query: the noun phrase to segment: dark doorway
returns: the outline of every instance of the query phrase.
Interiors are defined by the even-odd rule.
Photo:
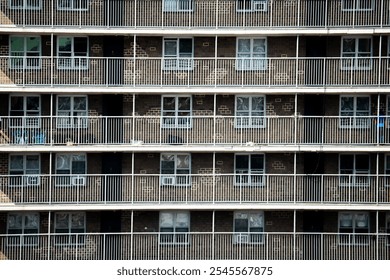
[[[120,0],[105,0],[105,20],[106,26],[111,27],[121,26],[123,25],[124,11],[124,2],[126,1]]]
[[[323,259],[323,253],[325,253],[321,251],[322,246],[321,245],[321,234],[323,231],[323,223],[324,221],[323,212],[317,211],[308,211],[303,213],[303,230],[305,233],[304,238],[302,243],[303,247],[303,258],[306,260],[319,260]]]
[[[108,36],[104,38],[104,49],[103,53],[106,60],[106,66],[104,75],[105,79],[105,84],[109,86],[119,86],[123,85],[124,61],[123,62],[124,50],[124,36]]]
[[[303,181],[303,201],[312,202],[317,202],[323,200],[323,191],[321,187],[323,182],[323,178],[320,174],[324,174],[324,161],[323,154],[319,153],[304,153],[304,172],[306,175],[308,180]]]
[[[108,144],[123,144],[123,118],[119,117],[123,115],[123,95],[103,95],[103,115],[110,118],[103,119],[104,125],[103,123],[105,141],[104,142]]]
[[[118,234],[121,232],[121,211],[104,211],[100,213],[101,224],[100,233],[106,233],[102,242],[102,248],[104,248],[103,252],[105,260],[116,260],[120,259],[121,254],[120,249],[121,251],[121,241],[122,235]]]
[[[103,179],[102,197],[108,202],[118,202],[122,201],[122,175],[121,177],[122,171],[122,153],[103,153],[102,156],[102,172],[105,176]]]
[[[327,41],[326,37],[316,36],[312,37],[306,37],[306,56],[305,79],[306,85],[311,86],[321,86],[326,83],[326,79],[323,74],[326,73],[326,69],[323,68],[326,66],[324,59],[327,55],[327,51],[326,49],[327,45]]]
[[[324,115],[324,103],[325,99],[323,95],[304,95],[304,113],[305,117],[304,119],[305,133],[304,140],[305,138],[305,143],[310,144],[319,144],[323,142],[323,120],[322,116]]]

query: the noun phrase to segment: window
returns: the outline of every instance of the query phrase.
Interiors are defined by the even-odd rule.
[[[57,48],[58,62],[57,64],[59,69],[88,69],[88,37],[58,37]]]
[[[369,186],[369,179],[370,159],[369,155],[365,154],[341,154],[339,157],[340,184],[341,186],[348,187],[365,187]]]
[[[369,231],[369,214],[365,212],[353,213],[355,212],[340,212],[339,215],[339,234],[340,232],[339,240],[340,244],[367,244],[369,241],[368,235]]]
[[[23,9],[36,10],[41,9],[41,0],[9,0],[9,5],[11,9]]]
[[[57,127],[60,128],[87,128],[87,119],[88,111],[87,96],[57,96],[57,112],[58,116]]]
[[[190,186],[191,182],[190,171],[190,166],[191,156],[188,154],[161,154],[161,186]]]
[[[86,222],[85,213],[79,212],[68,212],[64,213],[55,213],[55,222],[54,226],[56,235],[55,238],[56,244],[84,244],[85,238],[84,234],[86,231]]]
[[[234,212],[234,238],[233,243],[239,244],[248,243],[263,243],[264,221],[264,216],[263,212]]]
[[[193,38],[165,38],[164,41],[164,59],[163,70],[192,70],[193,66]]]
[[[267,11],[268,0],[237,0],[237,11],[242,12],[250,12],[263,11]]]
[[[372,39],[369,37],[356,38],[352,37],[343,37],[342,40],[342,52],[341,50],[342,61],[341,70],[367,70],[371,69],[372,49]]]
[[[192,101],[190,96],[162,96],[162,128],[191,128],[191,117]]]
[[[370,96],[340,96],[340,127],[345,128],[355,127],[364,128],[368,128],[370,124],[370,119],[366,117],[370,115]]]
[[[345,11],[362,11],[367,10],[365,11],[373,10],[374,8],[374,1],[372,0],[342,0],[342,10]]]
[[[237,154],[235,157],[235,186],[263,186],[264,182],[264,155],[257,154],[249,155],[244,155]]]
[[[237,38],[237,42],[236,67],[237,70],[266,70],[267,66],[267,62],[266,58],[267,54],[267,47],[266,49],[267,42],[265,38]]]
[[[10,69],[39,69],[41,66],[41,38],[38,36],[10,36],[10,44],[9,42],[10,48]]]
[[[88,10],[88,5],[89,0],[57,0],[57,4],[58,10],[68,10],[75,11]]]
[[[187,212],[160,212],[160,244],[188,244],[189,240],[188,236],[190,225],[190,214]]]
[[[56,178],[56,186],[72,186],[76,187],[85,186],[86,182],[86,176],[85,178],[86,170],[86,155],[82,154],[58,154],[56,157],[56,174],[58,174]]]
[[[235,125],[236,128],[258,128],[265,127],[265,96],[236,96],[235,103],[236,112]]]
[[[40,159],[39,155],[10,155],[9,166],[10,182],[10,186],[39,186],[40,182]]]
[[[12,235],[19,235],[17,236],[8,236],[7,241],[8,246],[19,245],[38,245],[38,238],[37,234],[39,233],[39,213],[9,213],[7,219],[7,234]]]
[[[40,127],[40,120],[39,116],[41,115],[40,108],[40,96],[10,96],[10,111],[9,115],[15,118],[10,118],[10,127],[16,128],[36,128]],[[28,131],[17,130],[15,133],[25,134],[24,137],[27,137]],[[12,135],[15,137],[18,135]],[[23,135],[19,135],[19,137],[23,136]]]
[[[184,12],[193,10],[193,0],[164,0],[163,7],[164,11],[169,12],[173,12],[180,11]]]

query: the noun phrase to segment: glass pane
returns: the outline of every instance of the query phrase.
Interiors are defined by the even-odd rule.
[[[57,170],[61,169],[66,170],[70,170],[70,162],[71,156],[69,155],[58,155],[56,159],[56,168]]]
[[[181,110],[188,110],[192,109],[190,107],[190,97],[179,97],[178,100],[178,109]]]
[[[176,227],[184,228],[188,228],[189,226],[189,217],[188,213],[177,213],[176,218]]]
[[[249,156],[247,155],[236,155],[236,169],[243,169],[247,170],[249,167]]]
[[[59,47],[58,45],[58,50],[61,52],[71,52],[72,48],[71,49],[72,43],[72,41],[70,37],[60,37],[58,41]]]
[[[264,156],[262,155],[252,155],[251,158],[251,169],[254,170],[264,170]]]
[[[180,39],[179,42],[179,54],[192,54],[192,39]]]
[[[234,222],[234,226],[235,232],[248,232],[248,219],[235,219]]]
[[[175,110],[175,99],[176,101],[175,97],[163,97],[163,110]]]
[[[169,228],[173,228],[173,214],[171,213],[160,213],[160,227]]]
[[[25,217],[25,228],[32,229],[38,229],[39,225],[39,218],[38,214],[26,214]]]
[[[263,215],[260,213],[252,213],[251,215],[250,213],[249,225],[250,227],[261,228],[263,227]]]
[[[239,53],[244,52],[249,53],[250,51],[250,39],[238,39],[238,51]]]
[[[84,227],[84,214],[80,213],[73,213],[71,216],[71,227],[72,229],[79,228],[83,229]]]
[[[352,227],[352,214],[341,214],[340,217],[340,227]]]
[[[58,97],[58,105],[57,103],[58,110],[65,110],[69,111],[71,107],[71,98],[69,97]]]
[[[353,97],[343,97],[342,96],[341,101],[340,107],[341,111],[353,111],[354,106]]]
[[[358,51],[361,52],[371,52],[371,39],[367,38],[361,38],[360,40],[359,38],[358,45]]]
[[[74,40],[74,55],[77,56],[86,56],[88,53],[88,38],[86,37],[75,37]]]
[[[26,50],[29,51],[39,52],[40,50],[40,37],[27,37],[26,40]]]
[[[8,228],[11,229],[21,229],[22,227],[23,218],[21,214],[9,214],[8,217]]]
[[[39,111],[40,99],[39,97],[26,97],[27,99],[26,103],[27,101],[26,107],[27,105],[27,110]]]
[[[38,170],[39,168],[39,156],[26,156],[26,169],[34,170]]]
[[[176,56],[177,54],[177,41],[175,40],[165,40],[164,43],[164,55],[167,56]]]
[[[253,52],[261,53],[265,53],[265,39],[254,39],[253,42]]]
[[[86,97],[74,97],[74,110],[85,110],[87,109],[86,102],[87,104],[86,100]]]
[[[11,156],[10,161],[10,169],[13,170],[22,170],[24,169],[23,160],[23,156]]]
[[[239,111],[243,110],[248,111],[249,109],[249,97],[237,97],[237,102],[236,107],[237,111]]]
[[[356,170],[363,171],[369,171],[369,156],[367,155],[356,155]]]
[[[85,161],[73,161],[72,164],[72,174],[86,174],[85,165]]]
[[[368,215],[366,214],[356,214],[355,219],[355,226],[358,228],[367,228],[368,226]]]
[[[356,106],[358,111],[367,111],[368,113],[369,109],[369,97],[357,97],[356,100]]]
[[[352,53],[350,52],[355,52],[355,39],[353,38],[344,38],[343,41],[343,52],[347,52]]]
[[[56,216],[55,224],[55,228],[59,228],[64,229],[65,227],[65,229],[69,228],[69,214],[65,213],[57,213]]]
[[[24,110],[23,99],[24,101],[23,97],[19,96],[11,96],[11,111],[15,110],[19,111],[23,111]]]
[[[252,111],[264,111],[264,98],[262,97],[253,97],[252,100]]]
[[[189,167],[190,162],[190,158],[189,155],[178,155],[177,158],[177,168],[184,169],[188,169]]]
[[[24,52],[24,37],[18,37],[12,36],[10,40],[11,52],[11,56],[12,54],[12,52]]]
[[[354,163],[354,159],[353,155],[340,155],[340,170],[353,170]]]

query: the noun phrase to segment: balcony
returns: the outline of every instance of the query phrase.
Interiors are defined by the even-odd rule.
[[[203,0],[195,0],[191,6],[183,7],[169,6],[161,0],[90,1],[82,7],[59,7],[56,0],[43,0],[40,5],[29,7],[18,6],[10,7],[9,2],[4,1],[0,7],[1,14],[0,23],[3,27],[23,27],[90,28],[111,29],[116,32],[121,29],[133,31],[156,29],[161,30],[177,29],[181,30],[186,29],[204,30],[212,28],[218,30],[237,28],[254,29],[258,28],[265,29],[309,29],[316,28],[325,30],[330,28],[390,27],[389,7],[388,0],[367,0],[363,7],[348,7],[339,0],[318,1],[308,0],[291,1],[287,0],[276,0],[260,1],[252,7],[240,7],[237,0],[219,0],[215,1]]]
[[[130,89],[135,92],[139,91],[158,92],[165,88],[171,91],[176,88],[191,88],[199,92],[207,92],[214,93],[217,88],[238,91],[244,89],[256,88],[257,91],[262,89],[267,90],[271,87],[283,91],[296,92],[298,88],[311,92],[317,88],[322,91],[334,88],[361,88],[365,90],[371,87],[390,87],[390,78],[389,57],[351,58],[260,58],[262,67],[243,70],[239,67],[242,60],[235,58],[183,58],[179,60],[189,60],[184,64],[192,66],[165,69],[166,59],[162,58],[139,57],[133,58],[79,58],[80,61],[74,62],[72,67],[63,68],[63,58],[52,57],[26,58],[2,56],[0,60],[0,75],[1,87],[5,92],[11,89],[16,90],[28,87],[32,89],[39,87],[50,87],[50,91],[63,90],[67,87],[80,89],[87,88],[95,93],[98,88],[107,88],[118,93],[119,88]],[[246,59],[249,65],[259,65],[259,59]],[[15,68],[15,61],[21,62]]]
[[[256,203],[256,205],[296,206],[315,205],[316,209],[321,205],[329,206],[352,205],[363,205],[370,206],[390,204],[390,175],[339,175],[323,174],[319,175],[287,174],[259,174],[253,175],[231,174],[200,174],[172,176],[168,184],[165,179],[166,175],[145,174],[123,175],[85,175],[0,175],[0,205],[4,206],[37,205],[44,204],[48,205],[71,204],[83,205],[118,204],[130,206],[149,206],[173,203],[180,203],[188,206],[211,205],[231,205]]]
[[[106,234],[94,233],[66,235],[62,234],[12,235],[0,235],[0,259],[21,260],[199,260],[301,260],[390,260],[390,254],[388,248],[390,235],[386,234],[357,234],[317,233],[261,233],[261,243],[251,243],[241,234],[235,233],[203,232],[201,233],[180,233],[189,242],[185,244],[179,243],[161,243],[162,238],[167,233],[112,233]]]
[[[62,116],[42,117],[0,117],[0,149],[34,146],[39,149],[56,146],[79,147],[101,146],[106,147],[119,145],[128,149],[143,149],[150,147],[174,145],[178,148],[190,148],[208,145],[214,147],[248,147],[254,149],[267,146],[282,145],[293,149],[303,145],[312,148],[320,146],[332,148],[336,146],[349,145],[381,147],[390,143],[390,126],[377,127],[378,116],[342,117],[281,116],[241,117],[219,116],[197,116],[185,117],[186,121],[180,120],[171,125],[167,125],[162,116],[105,117],[101,116],[94,116],[66,117]],[[384,122],[389,123],[388,116]]]

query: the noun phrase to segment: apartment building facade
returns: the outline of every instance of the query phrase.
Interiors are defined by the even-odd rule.
[[[0,259],[75,260],[129,259],[134,260],[243,259],[321,260],[390,259],[390,120],[390,3],[385,0],[31,0],[0,0]]]

